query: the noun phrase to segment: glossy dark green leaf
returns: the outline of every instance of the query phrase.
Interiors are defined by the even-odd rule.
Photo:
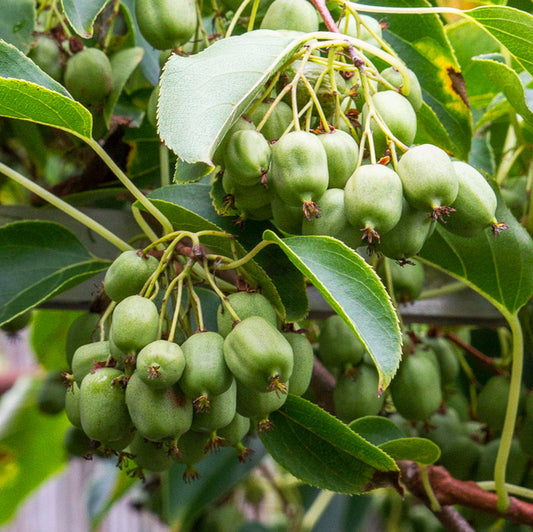
[[[235,119],[241,115],[254,98],[261,90],[268,79],[299,46],[300,37],[288,36],[269,30],[258,30],[218,41],[200,53],[187,57],[174,54],[166,64],[161,80],[158,119],[158,131],[166,145],[173,150],[180,159],[192,163],[201,162],[212,164],[211,158],[218,144]]]
[[[531,37],[533,30],[533,17],[530,13],[506,6],[481,6],[474,9],[464,12],[502,44],[521,65],[533,76],[533,48],[531,45]]]
[[[141,61],[144,54],[143,48],[137,47],[132,47],[121,50],[112,56],[110,60],[112,71],[112,89],[106,100],[104,107],[104,118],[108,127],[116,104],[128,79],[131,75],[133,71]]]
[[[37,394],[42,382],[40,379],[22,378],[0,399],[0,525],[2,525],[14,516],[20,505],[24,502],[28,495],[66,463],[66,454],[63,444],[64,435],[69,423],[64,413],[52,416],[41,413],[36,406]]]
[[[446,35],[440,17],[435,14],[387,14],[386,20],[388,26],[383,35],[403,60],[416,74],[422,87],[424,100],[435,113],[447,132],[455,156],[461,159],[466,159],[470,146],[472,133],[470,111],[465,98],[466,94],[461,70]],[[426,0],[393,0],[386,3],[387,7],[426,7],[430,5]],[[383,4],[383,0],[366,0],[362,3],[379,6]],[[431,124],[424,128],[431,134]],[[441,142],[437,136],[434,143]]]
[[[64,12],[70,24],[79,35],[84,38],[90,38],[93,34],[93,24],[97,16],[110,0],[61,0]]]
[[[68,330],[73,321],[84,312],[79,311],[40,309],[34,312],[32,319],[32,328],[30,342],[34,353],[39,363],[47,370],[57,370],[64,371],[68,370],[68,366],[65,349]]]
[[[0,116],[22,119],[59,128],[85,138],[90,138],[92,129],[92,117],[89,111],[79,103],[73,100],[64,87],[45,73],[34,63],[15,47],[0,40]]]
[[[302,481],[320,488],[343,493],[363,493],[379,487],[392,487],[399,489],[398,482],[399,474],[396,464],[388,455],[353,432],[344,424],[314,404],[290,394],[281,409],[270,414],[269,418],[273,425],[271,429],[262,433],[260,437],[268,451],[279,464]]]
[[[514,71],[502,62],[497,60],[504,57],[498,56],[494,58],[490,56],[480,56],[473,58],[474,62],[480,65],[487,79],[500,91],[504,94],[509,103],[524,120],[531,125],[533,125],[533,110],[526,99],[525,90],[520,78]]]
[[[349,424],[349,428],[355,432],[360,436],[374,445],[378,446],[388,441],[402,438],[404,435],[400,428],[387,418],[380,416],[364,416],[353,421]]]
[[[172,204],[161,209],[169,208],[173,213],[167,215],[177,228],[196,231],[208,228],[227,232],[236,235],[240,244],[248,251],[260,242],[264,228],[269,226],[261,222],[247,221],[241,229],[234,223],[234,219],[218,216],[209,197],[211,186],[202,182],[184,185],[173,185],[158,189],[151,194],[150,198],[163,200]],[[282,252],[273,246],[269,246],[253,259],[248,267],[250,272],[259,282],[267,296],[290,321],[301,319],[307,314],[308,303],[302,274],[293,266]],[[231,256],[227,239],[206,238],[205,243],[216,252]]]
[[[223,448],[218,453],[210,454],[195,465],[200,475],[198,480],[188,484],[183,481],[182,477],[186,466],[176,464],[170,469],[168,477],[168,487],[166,491],[167,499],[163,502],[167,509],[168,519],[172,529],[187,532],[192,529],[194,522],[207,506],[218,500],[248,474],[260,461],[264,455],[264,449],[258,439],[252,439],[250,442],[243,442],[253,450],[252,458],[243,464],[238,461],[235,450],[230,448]]]
[[[57,223],[41,221],[28,221],[10,223],[0,228],[0,253],[3,258],[0,267],[0,324],[74,286],[104,270],[109,266],[108,262],[97,259],[89,253],[72,232]]]
[[[34,37],[35,21],[35,0],[3,0],[1,4],[2,8],[2,16],[0,19],[0,38],[15,46],[26,54],[29,50]]]
[[[435,443],[428,439],[416,437],[407,437],[388,441],[378,446],[395,460],[410,460],[425,465],[430,465],[436,462],[440,457],[440,449]]]
[[[502,232],[499,236],[494,236],[488,229],[471,238],[460,237],[447,232],[442,226],[437,228],[420,253],[420,257],[425,261],[464,282],[498,307],[513,314],[524,305],[533,295],[533,241],[527,232],[515,219],[500,199],[496,215],[498,220],[508,225],[509,229]]]
[[[379,377],[379,388],[382,392],[391,381],[398,367],[401,357],[401,336],[396,312],[384,287],[373,269],[354,251],[339,241],[328,236],[303,236],[280,239],[271,231],[265,231],[264,239],[276,242],[294,264],[320,292],[331,306],[344,320],[365,345],[377,368]]]

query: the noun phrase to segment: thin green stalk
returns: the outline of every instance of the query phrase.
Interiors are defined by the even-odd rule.
[[[459,281],[457,282],[451,282],[444,285],[438,288],[424,290],[417,299],[419,300],[426,299],[430,299],[457,292],[468,288],[464,283]]]
[[[300,528],[300,532],[311,532],[322,515],[336,494],[335,492],[322,490],[307,511],[303,518],[302,523]]]
[[[169,162],[169,152],[167,148],[164,143],[160,143],[159,149],[160,171],[161,182],[161,186],[166,186],[170,185]]]
[[[441,511],[441,506],[437,499],[430,483],[427,468],[428,467],[424,465],[420,465],[420,476],[425,492],[430,504],[430,508],[433,513]]]
[[[158,240],[158,237],[142,216],[140,209],[132,205],[132,213],[136,222],[147,237],[153,242]]]
[[[0,172],[34,193],[77,221],[81,223],[108,241],[122,251],[134,250],[134,248],[96,221],[69,204],[48,191],[36,183],[0,162]]]
[[[220,266],[216,269],[221,270],[230,270],[238,268],[245,264],[254,257],[263,249],[269,245],[274,244],[274,242],[268,241],[263,240],[254,247],[253,249],[240,259],[234,261]]]
[[[173,231],[172,225],[163,213],[156,208],[132,182],[100,145],[96,140],[92,139],[88,140],[84,139],[91,148],[96,152],[125,187],[162,226],[164,233],[169,233]]]
[[[531,489],[516,485],[506,483],[505,487],[508,493],[533,500],[533,490]],[[488,491],[495,491],[495,483],[492,481],[483,481],[481,482],[477,482],[478,486]]]
[[[465,15],[462,10],[450,7],[430,7],[424,8],[420,7],[412,8],[390,7],[378,6],[372,6],[351,2],[350,3],[350,7],[357,11],[377,13],[404,14],[446,14]],[[337,0],[337,3],[345,6],[346,2]]]
[[[235,13],[233,17],[226,33],[225,38],[227,38],[231,36],[240,17],[251,0],[246,0],[241,3],[241,4]]]
[[[510,389],[504,423],[494,471],[494,477],[495,489],[498,496],[497,507],[499,511],[503,513],[507,511],[510,503],[505,481],[506,470],[515,428],[519,402],[523,367],[523,336],[520,322],[516,313],[511,315],[504,311],[503,313],[507,320],[510,326],[513,341],[512,352],[512,362]]]
[[[201,332],[206,330],[204,324],[202,309],[202,307],[200,299],[196,293],[190,276],[189,275],[186,279],[189,295],[189,300],[191,301],[195,316],[196,320],[196,325],[197,331]]]

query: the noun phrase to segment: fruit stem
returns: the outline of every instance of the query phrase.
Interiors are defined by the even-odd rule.
[[[531,489],[516,485],[506,483],[505,487],[508,493],[533,500],[533,490]],[[492,481],[482,481],[477,483],[478,486],[488,491],[495,491],[495,483]]]
[[[507,511],[510,503],[509,496],[506,488],[505,479],[506,470],[514,432],[520,396],[523,366],[523,335],[519,319],[517,313],[511,314],[504,309],[500,309],[509,324],[513,341],[512,352],[512,357],[513,361],[511,371],[510,389],[504,423],[501,435],[500,445],[498,451],[494,471],[494,479],[496,492],[498,496],[497,505],[498,510],[503,513]]]
[[[108,319],[113,311],[116,305],[116,302],[111,302],[108,306],[100,319],[98,323],[98,326],[100,330],[100,341],[104,341],[105,339],[105,323]]]
[[[430,482],[428,473],[427,466],[419,464],[420,478],[427,497],[430,504],[430,508],[433,513],[440,512],[441,510],[441,506],[436,497]]]
[[[242,14],[248,5],[251,1],[252,0],[244,0],[240,5],[238,9],[235,12],[230,24],[226,33],[225,38],[227,38],[231,36]]]
[[[153,242],[158,240],[158,237],[142,216],[140,209],[133,205],[132,206],[132,213],[136,222],[140,228],[149,239]],[[162,249],[162,246],[157,246],[161,249]]]
[[[143,206],[162,226],[164,233],[171,233],[173,229],[172,225],[165,215],[154,206],[150,201],[133,183],[100,145],[96,140],[83,138],[87,143],[100,157],[126,188]]]
[[[170,185],[169,164],[169,152],[167,148],[164,143],[160,143],[159,148],[160,171],[161,183],[161,187]]]
[[[186,281],[190,300],[191,300],[196,319],[196,329],[201,332],[206,330],[204,325],[201,302],[199,297],[196,293],[190,276],[187,276]]]
[[[226,270],[230,270],[238,268],[246,264],[250,260],[254,257],[262,250],[269,245],[275,242],[262,240],[254,248],[241,258],[237,260],[229,262],[223,265],[218,266],[218,271]]]
[[[350,3],[351,8],[358,11],[376,13],[405,14],[417,14],[421,15],[426,14],[453,14],[463,16],[470,18],[466,13],[459,9],[451,7],[426,7],[407,8],[395,7],[373,6],[351,2]],[[345,0],[336,0],[341,5],[346,5]]]
[[[254,28],[255,20],[256,18],[259,5],[259,0],[254,0],[248,24],[247,30],[248,32],[253,30]]]
[[[221,289],[217,286],[216,281],[216,277],[213,275],[211,273],[208,266],[208,261],[206,257],[203,262],[203,268],[205,273],[205,277],[211,286],[213,290],[218,296],[221,300],[222,303],[227,309],[230,313],[234,321],[241,321],[237,315],[229,303],[227,303],[227,299]]]
[[[300,532],[311,532],[329,505],[336,494],[331,491],[322,490],[315,499],[303,517],[300,528]]]
[[[31,180],[4,164],[0,162],[0,172],[40,197],[74,219],[87,227],[115,246],[121,251],[133,250],[134,248],[96,221]]]
[[[168,336],[168,340],[172,342],[174,339],[177,327],[178,320],[180,311],[181,303],[183,288],[183,279],[178,280],[178,288],[176,297],[174,303],[174,311],[171,324],[171,328]],[[162,331],[162,321],[160,321],[160,327]]]

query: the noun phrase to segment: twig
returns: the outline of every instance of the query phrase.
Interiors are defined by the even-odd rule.
[[[498,374],[503,375],[505,372],[500,368],[495,365],[494,360],[483,353],[471,345],[461,339],[459,336],[452,332],[445,333],[445,337],[460,347],[470,355],[477,359],[479,362],[492,371]]]

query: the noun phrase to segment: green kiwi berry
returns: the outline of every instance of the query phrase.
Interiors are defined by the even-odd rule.
[[[409,149],[401,158],[398,165],[398,174],[402,182],[404,194],[407,200],[414,208],[429,213],[434,219],[442,219],[455,210],[450,206],[455,202],[459,188],[459,181],[452,163],[449,157],[442,149],[430,144],[423,144]]]
[[[75,382],[80,386],[83,378],[99,365],[104,364],[110,356],[109,345],[109,341],[100,341],[98,342],[90,343],[79,347],[75,352],[72,359],[72,371]]]
[[[477,407],[476,413],[478,418],[487,425],[489,429],[497,431],[502,429],[504,423],[510,386],[510,381],[507,377],[500,375],[496,375],[487,381],[478,396]]]
[[[276,328],[278,320],[275,309],[266,297],[256,292],[249,292],[241,291],[228,295],[227,300],[241,321],[252,316],[260,316]],[[217,314],[217,321],[218,333],[224,337],[230,333],[234,325],[234,319],[230,312],[222,304],[218,307]]]
[[[112,86],[112,74],[110,61],[104,52],[95,48],[85,48],[85,49],[71,57],[67,63],[64,80],[66,87],[73,97],[84,105],[94,105],[101,104],[111,90]]]
[[[289,384],[289,393],[299,396],[303,395],[309,386],[312,375],[314,359],[314,354],[312,346],[305,334],[294,332],[282,333],[291,346],[293,351],[294,365]]]
[[[291,30],[309,33],[318,31],[318,24],[319,22],[318,15],[312,4],[304,0],[275,0],[268,8],[262,21],[261,25],[261,29],[281,30]]]
[[[328,188],[343,188],[348,180],[355,170],[358,158],[359,149],[357,144],[353,137],[340,129],[336,129],[326,133],[317,136],[322,143],[325,149],[327,157],[329,181]]]
[[[409,85],[408,93],[404,89],[404,80],[400,71],[393,67],[389,67],[381,71],[381,76],[389,83],[399,91],[399,93],[407,98],[416,112],[418,112],[421,107],[423,102],[421,86],[415,73],[411,70],[407,68],[407,70]],[[382,90],[386,90],[388,89],[383,89],[381,84],[378,89]]]
[[[262,127],[261,132],[269,142],[280,138],[291,123],[293,119],[293,115],[292,108],[287,103],[280,101],[273,110]],[[269,111],[270,113],[271,103],[261,102],[250,115],[250,118],[257,127]]]
[[[397,173],[385,166],[377,164],[360,166],[349,179],[345,187],[345,210],[349,223],[362,234],[361,238],[371,243],[375,240],[379,242],[381,234],[385,234],[395,226],[400,219],[402,211],[402,184]]]
[[[365,352],[365,347],[361,341],[339,315],[333,315],[326,319],[322,324],[320,328],[320,333],[318,341],[318,349],[319,357],[326,366],[335,368],[336,367],[342,368],[346,365],[354,366],[360,363]]]
[[[162,389],[171,386],[177,382],[181,377],[185,368],[185,357],[181,348],[178,344],[165,340],[156,340],[143,348],[139,353],[136,360],[136,370],[143,381],[155,389]]]
[[[37,397],[37,405],[40,411],[47,414],[55,415],[63,411],[65,407],[66,384],[60,371],[49,371],[45,377],[39,390]]]
[[[72,367],[72,361],[74,354],[78,348],[84,345],[90,344],[93,340],[94,335],[97,329],[101,315],[90,312],[86,312],[74,320],[71,324],[67,333],[66,344],[65,346],[66,356],[69,367]]]

